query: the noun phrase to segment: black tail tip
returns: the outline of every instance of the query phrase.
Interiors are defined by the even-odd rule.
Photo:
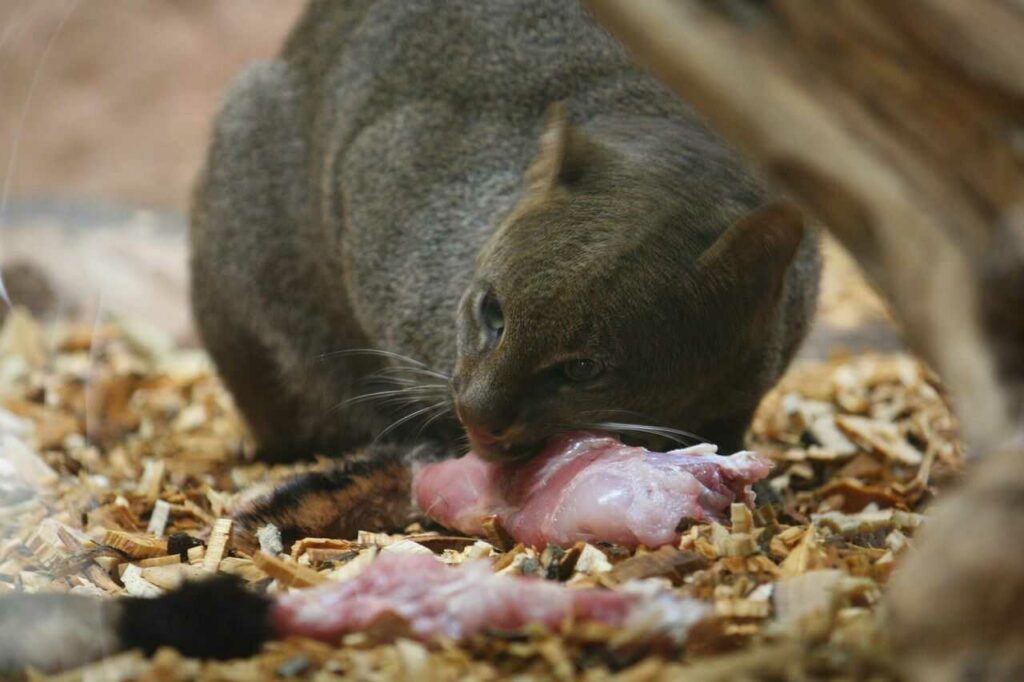
[[[230,576],[216,576],[207,580],[192,582],[158,598],[126,600],[118,634],[126,648],[139,648],[149,655],[161,647],[173,647],[186,656],[198,658],[228,659],[250,656],[258,652],[264,643],[274,635],[270,617],[271,599],[246,589],[238,579]]]

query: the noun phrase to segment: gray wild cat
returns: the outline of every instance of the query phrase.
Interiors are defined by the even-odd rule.
[[[216,123],[206,167],[197,185],[191,235],[194,310],[202,336],[265,457],[283,459],[321,452],[345,457],[333,472],[300,476],[237,516],[243,533],[270,519],[290,536],[336,534],[399,523],[409,512],[409,464],[419,459],[461,455],[464,432],[473,448],[492,459],[527,457],[556,432],[579,428],[604,429],[657,447],[690,431],[730,448],[738,446],[757,403],[785,368],[809,325],[820,268],[816,239],[793,207],[770,198],[751,173],[664,88],[632,66],[616,44],[570,0],[333,0],[312,3],[277,61],[253,66],[234,83]],[[269,635],[270,599],[215,581],[188,586],[157,599],[122,599],[97,609],[93,599],[71,595],[7,597],[0,615],[0,670],[68,665],[120,648],[174,646],[188,655],[225,657],[251,654]]]
[[[631,64],[618,46],[571,0],[492,1],[313,2],[276,61],[252,66],[233,86],[217,121],[206,167],[198,183],[192,220],[193,302],[201,334],[266,459],[364,451],[359,466],[292,486],[242,519],[247,526],[265,517],[299,532],[346,532],[356,525],[393,522],[402,509],[379,502],[381,490],[353,497],[352,480],[375,474],[391,496],[404,485],[401,468],[409,459],[461,455],[463,432],[475,450],[495,458],[526,457],[554,432],[599,427],[657,448],[688,431],[728,448],[738,447],[760,398],[782,373],[808,327],[816,298],[819,264],[816,238],[790,205],[772,200],[736,156],[707,131],[677,98]],[[332,510],[360,517],[321,522]]]

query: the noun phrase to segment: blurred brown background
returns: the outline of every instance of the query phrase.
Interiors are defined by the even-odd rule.
[[[274,56],[305,0],[0,0],[0,190],[6,186],[9,199],[0,212],[0,267],[14,303],[88,320],[112,315],[144,320],[171,332],[178,340],[195,341],[188,308],[184,219],[192,183],[202,161],[210,125],[227,84],[249,62]],[[810,348],[816,356],[837,345],[862,346],[860,331],[868,325],[867,345],[892,345],[882,307],[856,274],[856,268],[831,244],[821,308],[829,324],[820,326]],[[40,277],[22,276],[26,269],[41,274],[50,291],[40,292]]]
[[[200,163],[209,125],[225,86],[247,61],[273,56],[301,6],[301,0],[0,0],[0,170],[12,197],[61,196],[94,198],[184,210],[190,185]]]
[[[209,127],[228,82],[250,61],[272,57],[301,9],[302,0],[0,0],[0,268],[12,301],[45,316],[77,317],[88,322],[99,317],[122,316],[151,322],[185,341],[194,341],[187,301],[186,247],[183,214],[187,209],[191,185],[203,158]],[[7,307],[0,302],[0,319]]]

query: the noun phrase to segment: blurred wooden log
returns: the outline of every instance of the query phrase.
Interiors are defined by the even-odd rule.
[[[585,0],[590,10],[640,61],[691,104],[721,134],[761,167],[769,179],[816,214],[856,257],[868,275],[889,298],[911,344],[936,366],[954,396],[969,444],[983,452],[1003,443],[1013,431],[1012,397],[999,380],[992,342],[983,325],[983,312],[1006,318],[1006,306],[1024,299],[1022,291],[1006,292],[1006,284],[1024,271],[1024,261],[1011,263],[1006,276],[988,277],[990,262],[1010,244],[1024,244],[1024,12],[1009,0],[837,0],[821,1]],[[1010,336],[1011,351],[1024,359],[1024,336]],[[1018,334],[1024,311],[1016,311],[1018,327],[1008,327]]]

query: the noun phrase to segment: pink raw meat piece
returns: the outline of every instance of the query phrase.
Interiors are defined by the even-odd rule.
[[[727,456],[716,455],[716,446],[705,444],[663,453],[625,445],[609,435],[590,433],[567,433],[553,440],[539,455],[525,462],[489,463],[471,453],[462,458],[424,466],[416,474],[413,485],[414,499],[427,515],[446,526],[468,534],[483,534],[482,520],[495,514],[515,541],[539,547],[549,544],[568,546],[578,541],[605,541],[633,548],[641,544],[652,547],[679,542],[678,526],[684,519],[723,521],[732,502],[752,503],[755,497],[749,486],[767,475],[772,465],[767,459],[749,451]]]
[[[485,559],[449,567],[434,557],[420,554],[383,554],[358,576],[347,581],[291,592],[278,598],[272,615],[278,638],[296,635],[334,642],[343,634],[366,629],[390,613],[406,622],[412,635],[426,642],[440,635],[457,640],[488,630],[515,631],[529,624],[539,624],[554,632],[570,619],[599,621],[612,625],[663,634],[682,642],[690,626],[708,615],[710,608],[700,601],[682,598],[666,590],[635,592],[594,589],[576,589],[539,579],[494,574]]]

